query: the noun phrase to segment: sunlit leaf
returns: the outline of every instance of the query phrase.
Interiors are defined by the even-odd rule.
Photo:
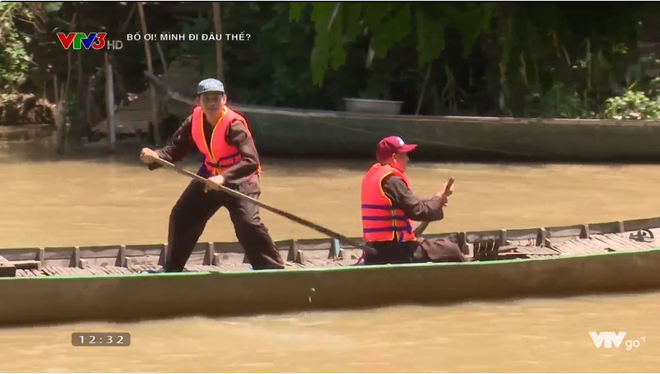
[[[43,8],[47,13],[51,13],[59,11],[62,6],[63,3],[61,2],[46,2],[43,4]]]

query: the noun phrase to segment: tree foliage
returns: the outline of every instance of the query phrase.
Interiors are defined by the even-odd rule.
[[[651,3],[612,3],[605,7],[582,3],[448,2],[386,3],[351,2],[255,3],[228,2],[222,4],[222,27],[224,33],[250,33],[250,42],[223,42],[225,75],[231,99],[249,104],[337,110],[343,108],[343,97],[403,100],[403,113],[470,115],[498,115],[560,117],[590,117],[619,102],[605,103],[613,94],[611,86],[629,87],[633,81],[641,81],[635,86],[644,89],[645,71],[658,68],[655,58],[646,58],[637,46],[640,20],[646,15],[653,20],[659,12]],[[103,113],[104,79],[98,79],[103,61],[103,53],[63,51],[53,34],[58,31],[106,31],[110,40],[141,30],[127,4],[120,2],[103,3],[85,2],[55,3],[0,3],[0,88],[19,83],[27,77],[26,91],[52,94],[53,74],[63,83],[69,75],[77,97],[69,102],[86,102],[86,87],[90,87],[96,104]],[[146,3],[148,32],[158,34],[162,32],[193,34],[213,32],[210,7],[207,3]],[[124,43],[124,49],[113,56],[116,72],[117,92],[141,92],[147,86],[142,74],[146,66],[143,43]],[[216,74],[214,43],[169,42],[160,44],[168,63],[185,55],[187,60],[200,61],[204,76]],[[162,72],[163,64],[155,62],[156,75]],[[152,50],[152,58],[159,60],[161,55]],[[43,25],[41,32],[34,30],[37,24]],[[69,54],[72,58],[73,70],[69,68]]]
[[[456,106],[458,102],[491,101],[501,114],[532,116],[542,115],[576,117],[591,116],[593,110],[600,110],[613,84],[630,85],[631,75],[637,80],[645,80],[638,44],[641,21],[660,10],[654,3],[617,3],[603,8],[586,3],[541,2],[531,3],[494,2],[354,3],[302,2],[290,4],[290,21],[298,22],[308,16],[315,25],[315,42],[311,55],[311,67],[314,83],[320,85],[329,71],[339,69],[346,60],[351,43],[360,38],[368,39],[367,66],[375,58],[381,58],[414,40],[419,68],[435,60],[442,68],[435,69],[431,92],[451,93],[452,98],[442,99],[443,105]],[[408,56],[390,55],[386,60],[402,60]],[[445,52],[452,42],[452,51]],[[482,69],[478,74],[473,69]]]
[[[2,48],[0,48],[0,89],[9,92],[13,91],[16,87],[24,83],[32,62],[32,57],[29,52],[28,44],[32,42],[35,28],[39,27],[43,22],[44,15],[58,11],[62,4],[61,2],[28,3],[16,2],[0,2],[0,39]],[[20,22],[24,25],[34,25],[29,29],[19,27]]]
[[[367,66],[371,63],[371,58],[383,58],[391,48],[409,35],[414,35],[416,39],[419,66],[423,66],[440,56],[445,47],[445,28],[458,29],[463,37],[464,53],[468,53],[479,35],[489,28],[495,4],[491,2],[419,2],[415,3],[395,2],[386,3],[344,2],[303,2],[291,4],[289,17],[294,21],[299,21],[307,5],[312,5],[311,19],[315,24],[316,35],[314,47],[311,54],[311,63],[314,82],[320,85],[329,66],[336,70],[346,62],[346,43],[355,41],[358,36],[365,35],[370,38]]]

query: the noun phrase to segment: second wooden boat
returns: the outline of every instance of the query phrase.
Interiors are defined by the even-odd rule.
[[[301,110],[285,108],[263,108],[236,104],[234,108],[246,116],[250,125],[260,152],[267,155],[290,156],[345,157],[350,156],[373,159],[376,142],[387,136],[394,135],[400,136],[407,142],[421,145],[414,153],[414,158],[438,161],[449,160],[509,160],[555,162],[660,162],[660,121],[626,121],[587,119],[554,119],[392,115],[361,114],[344,112]]]
[[[551,162],[660,162],[660,121],[579,119],[522,118],[449,116],[384,115],[351,113],[347,112],[263,107],[230,103],[231,107],[243,114],[247,119],[261,155],[307,157],[358,157],[373,160],[376,145],[383,137],[394,135],[400,136],[407,142],[421,145],[414,153],[414,158],[436,161],[455,160],[511,160]],[[172,99],[169,111],[183,118],[191,113],[192,98],[179,93],[170,87],[166,81],[145,72],[146,76],[163,92]]]

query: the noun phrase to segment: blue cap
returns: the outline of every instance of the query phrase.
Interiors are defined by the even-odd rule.
[[[197,94],[198,96],[206,92],[216,92],[225,93],[224,86],[222,82],[216,79],[211,78],[205,79],[200,82],[197,87]]]

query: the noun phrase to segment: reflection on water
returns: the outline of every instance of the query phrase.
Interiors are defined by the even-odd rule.
[[[101,372],[306,371],[424,371],[590,371],[654,371],[659,367],[660,324],[655,315],[660,308],[660,294],[638,296],[526,301],[488,304],[467,304],[440,308],[404,307],[356,312],[324,313],[214,320],[198,318],[124,325],[92,324],[29,329],[0,330],[0,371]],[[135,150],[108,158],[102,147],[62,160],[43,149],[0,148],[0,178],[4,190],[0,197],[0,247],[152,243],[165,241],[169,211],[188,181],[185,177],[165,170],[149,172],[137,161]],[[408,172],[414,190],[421,195],[432,195],[450,175],[456,179],[455,193],[446,212],[446,220],[429,226],[429,232],[539,226],[606,221],[658,215],[660,166],[519,166],[415,163]],[[348,235],[359,236],[359,184],[368,162],[264,160],[263,201]],[[70,333],[80,331],[131,331],[134,344],[128,348],[70,348]],[[626,331],[626,340],[646,338],[637,349],[596,348],[589,336],[590,331]],[[275,239],[318,237],[316,233],[264,211],[264,219]],[[201,239],[207,241],[235,240],[228,216],[223,210],[212,219]],[[188,168],[196,168],[193,157]]]

